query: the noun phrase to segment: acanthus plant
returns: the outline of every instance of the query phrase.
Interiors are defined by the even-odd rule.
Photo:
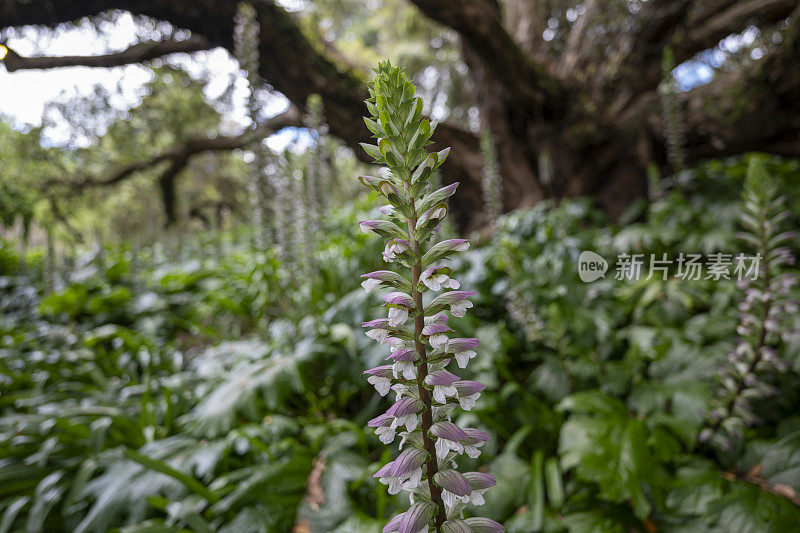
[[[320,229],[321,223],[324,218],[327,207],[326,202],[326,193],[330,188],[330,171],[327,160],[328,144],[328,126],[325,121],[323,101],[319,94],[313,94],[308,97],[306,105],[308,111],[304,121],[314,137],[314,145],[310,147],[305,169],[310,210],[309,219],[315,239]]]
[[[392,289],[383,298],[389,316],[362,323],[370,337],[389,346],[389,363],[366,371],[369,381],[383,397],[393,390],[396,402],[383,414],[368,422],[383,443],[390,444],[399,436],[400,455],[374,473],[393,495],[403,490],[410,493],[410,508],[388,521],[383,533],[425,533],[430,531],[452,533],[504,532],[504,527],[491,519],[479,517],[463,518],[466,504],[482,505],[484,492],[497,483],[493,475],[480,472],[458,472],[456,461],[462,453],[475,459],[490,435],[478,429],[458,427],[451,419],[457,406],[470,411],[484,387],[479,381],[463,380],[447,369],[451,362],[463,369],[476,354],[477,338],[450,338],[449,315],[461,318],[472,305],[469,298],[477,293],[462,290],[443,261],[470,247],[466,239],[450,239],[435,243],[429,242],[448,211],[446,200],[456,192],[456,183],[431,191],[431,177],[446,159],[450,148],[435,152],[427,151],[435,126],[421,116],[423,104],[403,71],[387,62],[379,64],[366,104],[371,117],[364,120],[377,139],[377,145],[361,144],[377,165],[383,165],[378,177],[360,176],[361,182],[385,197],[389,203],[379,209],[386,218],[359,222],[362,230],[386,238],[383,260],[409,269],[410,278],[391,270],[380,270],[362,275],[367,293],[378,287]]]
[[[254,7],[247,3],[240,3],[235,18],[235,29],[234,33],[235,55],[246,74],[249,90],[247,104],[248,116],[251,122],[250,127],[254,130],[258,128],[259,112],[262,105],[258,97],[258,91],[263,90],[264,82],[258,73],[259,55],[260,31]],[[254,157],[252,167],[252,176],[248,186],[255,246],[259,250],[265,250],[269,245],[271,236],[269,199],[271,195],[269,180],[265,169],[269,164],[268,148],[264,146],[263,139],[259,137],[254,147]]]
[[[781,232],[781,224],[790,216],[790,212],[784,209],[785,199],[778,195],[777,188],[761,162],[755,158],[750,161],[743,194],[744,204],[741,221],[744,230],[737,235],[756,252],[749,262],[744,261],[738,285],[745,293],[738,307],[740,320],[736,330],[738,336],[736,348],[728,354],[728,360],[720,375],[721,383],[716,400],[716,406],[710,413],[709,426],[699,434],[699,442],[714,444],[730,452],[740,439],[744,428],[757,425],[760,421],[753,404],[775,395],[779,392],[772,382],[776,375],[788,371],[789,363],[778,355],[781,344],[789,340],[792,331],[786,322],[797,314],[799,304],[791,295],[792,288],[797,282],[797,273],[785,271],[785,266],[795,263],[787,244],[795,237],[795,232]]]
[[[487,219],[490,224],[494,226],[502,213],[502,177],[498,168],[496,148],[490,132],[487,128],[481,135],[480,144],[484,166],[482,182],[482,190]]]

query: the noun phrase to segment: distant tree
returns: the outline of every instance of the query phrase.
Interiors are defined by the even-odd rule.
[[[753,26],[759,37],[747,47],[747,55],[724,64],[710,83],[675,95],[685,118],[685,164],[757,150],[787,156],[800,156],[800,71],[795,66],[800,56],[800,8],[795,0],[525,0],[410,0],[423,14],[458,34],[479,110],[492,134],[504,183],[504,205],[507,210],[551,196],[592,195],[613,214],[619,214],[633,199],[646,195],[648,166],[669,173],[667,130],[659,98],[664,50],[669,47],[677,65],[717,46],[722,39]],[[369,133],[352,118],[363,114],[365,72],[345,62],[329,42],[323,42],[301,25],[298,17],[270,1],[253,1],[260,27],[260,75],[302,110],[310,94],[321,94],[330,130],[366,160],[358,145]],[[6,0],[0,4],[0,20],[6,28],[31,24],[53,26],[116,9],[163,20],[192,33],[191,39],[140,43],[123,52],[86,58],[24,58],[9,50],[4,61],[8,70],[74,65],[111,66],[148,60],[173,51],[187,52],[221,46],[232,51],[236,2],[181,0],[84,0],[80,2],[53,2],[49,0]],[[462,181],[462,192],[454,206],[462,226],[482,208],[481,184],[483,163],[477,136],[462,125],[444,123],[437,129],[436,144],[454,148],[443,182]],[[540,153],[546,152],[552,181],[544,186],[539,175]],[[177,163],[206,147],[208,139],[168,158]],[[241,142],[222,143],[218,137],[212,144],[217,150],[241,146]]]

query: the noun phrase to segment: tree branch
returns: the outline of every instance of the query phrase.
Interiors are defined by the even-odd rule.
[[[526,109],[534,108],[542,110],[546,114],[561,115],[564,110],[564,91],[557,80],[542,65],[535,62],[519,47],[509,34],[503,24],[499,6],[496,0],[411,0],[425,15],[437,22],[451,28],[460,34],[463,44],[471,49],[482,59],[508,90],[509,95],[517,104]]]
[[[359,158],[365,161],[369,159],[359,146],[370,134],[360,119],[364,110],[364,101],[368,96],[366,89],[367,75],[335,59],[323,46],[311,41],[301,29],[291,13],[269,1],[254,2],[260,27],[260,57],[259,74],[299,108],[304,108],[310,94],[319,94],[322,98],[326,120],[332,133],[351,147]],[[206,38],[212,46],[222,46],[232,52],[236,2],[197,2],[193,0],[83,0],[79,2],[52,2],[48,0],[2,0],[0,4],[0,20],[4,26],[18,26],[36,24],[52,26],[111,9],[120,9],[162,20]],[[473,207],[459,212],[459,223],[469,221],[475,205],[480,205],[482,176],[477,137],[459,126],[443,123],[438,126],[434,139],[439,145],[452,146],[451,164],[444,166],[443,183],[461,182],[461,198],[472,198],[476,202],[464,204]],[[157,156],[147,164],[137,164],[128,172],[124,169],[110,179],[123,179],[131,173],[174,158]]]
[[[792,487],[788,485],[778,483],[773,485],[759,475],[761,470],[761,465],[758,465],[749,472],[744,472],[726,471],[723,477],[730,481],[739,480],[756,485],[762,490],[787,500],[796,506],[800,507],[800,499]]]
[[[710,157],[719,157],[751,151],[763,151],[785,156],[800,157],[800,138],[797,133],[800,128],[800,102],[797,97],[800,92],[800,72],[795,66],[800,59],[800,6],[792,14],[790,26],[784,33],[782,42],[769,50],[765,57],[746,70],[717,73],[717,78],[709,84],[679,95],[686,108],[687,154],[691,162]]]
[[[177,218],[176,212],[175,189],[176,180],[181,171],[189,164],[191,158],[201,153],[231,150],[244,147],[265,137],[285,127],[302,125],[300,114],[293,106],[287,111],[264,122],[258,129],[234,136],[220,136],[212,138],[205,136],[190,138],[146,160],[128,165],[105,177],[86,177],[80,180],[48,180],[41,187],[46,190],[58,187],[68,187],[72,193],[91,187],[111,186],[131,177],[138,172],[169,162],[168,166],[159,174],[158,181],[168,225],[174,223]]]
[[[740,32],[750,24],[759,25],[776,23],[788,17],[797,4],[795,0],[726,0],[714,2],[695,0],[683,25],[671,33],[687,36],[675,44],[676,60],[681,61],[687,59],[699,52],[714,46],[728,35]]]
[[[642,91],[655,88],[662,79],[661,63],[663,51],[667,46],[672,49],[676,64],[686,61],[703,51],[714,47],[723,39],[729,35],[741,32],[749,25],[765,26],[785,20],[797,5],[795,0],[666,0],[659,2],[647,2],[639,13],[636,32],[628,48],[636,53],[630,54],[620,68],[627,81],[633,82]]]
[[[225,151],[243,147],[283,128],[293,126],[303,127],[299,112],[293,107],[285,112],[267,120],[256,130],[246,132],[241,135],[209,137],[204,135],[190,138],[146,160],[134,163],[120,169],[108,176],[100,178],[96,177],[86,177],[80,180],[48,180],[43,185],[44,189],[55,186],[67,186],[76,191],[84,188],[108,186],[121,182],[137,172],[156,166],[164,162],[180,161],[204,152]]]
[[[184,40],[178,40],[171,38],[160,41],[148,41],[135,44],[122,51],[96,56],[54,56],[24,57],[19,55],[12,49],[5,46],[7,51],[6,55],[2,60],[8,72],[13,72],[21,70],[44,69],[78,66],[105,68],[144,62],[173,53],[190,53],[212,48],[211,44],[203,37],[194,35]]]

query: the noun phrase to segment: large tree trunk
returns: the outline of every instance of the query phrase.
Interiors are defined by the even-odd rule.
[[[507,0],[505,14],[496,0],[411,0],[424,14],[459,33],[484,124],[492,132],[504,181],[504,202],[506,210],[532,204],[544,198],[592,195],[615,216],[646,191],[646,166],[653,164],[668,173],[666,142],[657,89],[662,78],[661,59],[667,45],[680,63],[752,24],[770,28],[785,25],[782,42],[770,46],[766,57],[752,66],[718,74],[711,84],[677,95],[686,113],[687,162],[756,150],[800,157],[800,79],[794,66],[800,57],[800,12],[794,0],[650,0],[637,14],[617,13],[618,30],[608,22],[610,1],[585,0],[583,14],[554,47],[541,38],[550,16],[538,0]],[[321,94],[331,131],[366,159],[358,144],[370,137],[363,123],[366,76],[347,65],[319,43],[311,43],[290,14],[270,1],[255,1],[261,32],[260,74],[301,109],[310,94]],[[0,4],[0,20],[4,25],[57,24],[111,9],[121,9],[167,21],[207,39],[211,45],[232,49],[235,2],[210,0],[84,0],[80,2],[52,2],[48,0],[6,0]],[[453,208],[462,227],[480,223],[482,162],[476,135],[449,123],[437,128],[436,144],[453,146],[449,163],[443,167],[445,182],[462,181],[459,195],[455,195]],[[549,156],[553,180],[544,183],[539,173],[542,154]],[[564,1],[561,12],[574,3]]]

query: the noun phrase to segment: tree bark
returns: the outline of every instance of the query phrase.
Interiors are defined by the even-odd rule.
[[[138,43],[122,51],[103,55],[89,56],[24,57],[17,54],[14,50],[7,48],[7,54],[3,61],[8,72],[14,72],[20,70],[62,68],[60,67],[83,66],[101,68],[106,68],[144,62],[170,54],[177,53],[190,53],[211,48],[210,44],[205,38],[198,36],[192,36],[184,40],[167,39],[160,41],[153,41]]]

